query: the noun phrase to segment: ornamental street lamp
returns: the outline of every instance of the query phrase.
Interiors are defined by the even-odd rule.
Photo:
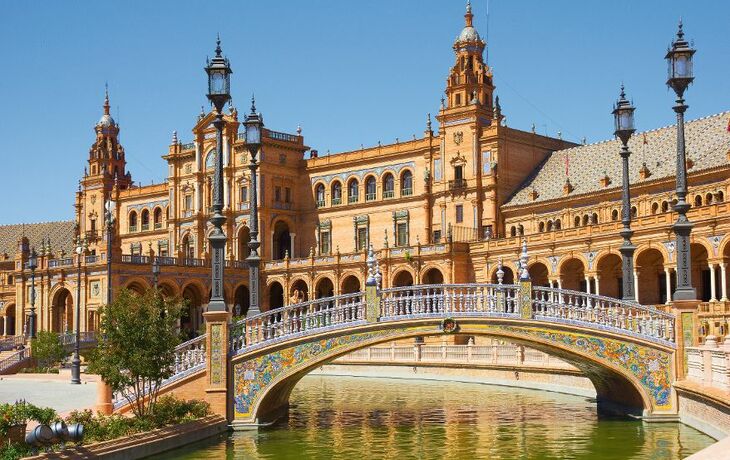
[[[107,305],[111,304],[112,300],[112,250],[114,230],[114,217],[113,213],[114,205],[114,201],[108,200],[105,205],[106,213],[107,245]]]
[[[36,336],[36,324],[35,301],[36,296],[35,291],[35,271],[37,268],[37,254],[34,248],[32,248],[30,254],[28,262],[28,267],[31,272],[31,281],[30,304],[29,327],[30,331],[29,334],[31,339],[34,339]]]
[[[222,51],[220,45],[220,38],[218,38],[214,58],[209,61],[205,69],[208,75],[208,92],[207,96],[216,109],[216,117],[213,124],[216,129],[215,171],[214,175],[212,215],[210,221],[214,228],[209,237],[209,243],[212,254],[212,290],[208,311],[227,311],[223,295],[224,267],[226,236],[222,228],[227,218],[222,214],[223,206],[223,158],[222,154],[223,144],[222,132],[225,123],[223,119],[223,108],[230,99],[230,76],[232,72],[228,60],[222,56]]]
[[[76,251],[77,257],[77,296],[75,308],[75,327],[74,356],[72,360],[72,367],[71,371],[72,376],[71,381],[72,384],[81,384],[80,373],[80,322],[81,284],[81,263],[83,255],[85,254],[88,247],[88,243],[86,239],[82,239],[79,234],[77,241]]]
[[[676,104],[673,109],[677,115],[677,142],[676,187],[677,203],[673,206],[677,214],[677,220],[673,226],[675,237],[675,251],[677,263],[677,284],[673,300],[696,300],[696,292],[691,282],[691,268],[690,235],[693,225],[687,218],[686,214],[691,205],[686,201],[687,189],[687,173],[684,128],[684,113],[688,107],[684,102],[683,94],[687,88],[694,80],[692,69],[692,58],[695,51],[684,38],[682,24],[680,20],[677,35],[665,57],[668,64],[668,74],[667,85],[673,89],[677,97]]]
[[[620,155],[622,159],[622,221],[623,227],[620,234],[623,238],[623,243],[619,250],[622,255],[622,280],[623,292],[622,299],[626,301],[635,301],[633,257],[636,247],[632,244],[630,239],[633,234],[631,227],[630,189],[629,174],[629,162],[630,152],[627,144],[631,136],[635,132],[634,121],[634,113],[635,109],[626,98],[623,85],[622,85],[619,99],[614,105],[613,113],[615,124],[615,136],[619,138],[622,144]]]
[[[250,217],[249,215],[250,239],[248,245],[250,250],[249,255],[246,260],[249,266],[249,293],[250,299],[248,312],[247,316],[252,316],[260,313],[259,300],[259,276],[260,258],[258,251],[261,243],[258,239],[258,214],[257,191],[257,155],[261,145],[261,139],[263,124],[263,119],[256,111],[254,98],[252,97],[251,113],[247,115],[246,120],[244,121],[246,140],[246,144],[250,154],[250,164],[249,162],[251,188],[250,201]]]

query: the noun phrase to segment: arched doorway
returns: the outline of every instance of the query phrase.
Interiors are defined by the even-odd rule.
[[[269,310],[271,310],[285,306],[284,305],[284,290],[282,286],[279,282],[273,281],[269,287]]]
[[[572,290],[585,292],[586,288],[585,275],[583,262],[580,259],[572,258],[563,263],[560,271],[561,283],[562,288]]]
[[[342,294],[348,294],[361,292],[361,284],[359,279],[354,275],[348,275],[343,281],[341,290]]]
[[[622,263],[621,257],[615,254],[607,254],[599,260],[596,266],[599,278],[599,294],[618,299],[623,298]]]
[[[422,284],[427,284],[431,285],[442,284],[444,283],[444,278],[442,272],[437,268],[430,268],[423,274],[422,279]]]
[[[413,285],[413,277],[411,273],[407,270],[401,270],[394,276],[392,286],[395,287],[405,287]]]
[[[202,311],[203,313],[203,295],[199,288],[192,284],[188,284],[183,290],[182,296],[187,302],[187,307],[182,313],[180,324],[181,331],[185,333],[188,338],[196,337],[203,324]]]
[[[15,334],[16,330],[15,325],[15,305],[11,304],[5,308],[5,316],[4,321],[5,319],[4,329],[5,335],[11,336]]]
[[[691,276],[692,285],[695,287],[698,299],[702,301],[709,301],[711,297],[710,272],[708,262],[708,255],[707,251],[703,245],[694,243],[690,245],[691,261],[691,267],[692,271]]]
[[[73,297],[68,289],[62,288],[54,295],[54,299],[52,303],[51,322],[51,329],[53,332],[62,333],[72,330],[73,322]]]
[[[635,269],[638,276],[638,281],[636,289],[638,296],[637,301],[642,304],[649,305],[663,304],[666,300],[666,287],[664,271],[664,262],[662,253],[656,249],[648,249],[639,253],[635,263]]]
[[[289,298],[288,304],[303,302],[309,300],[309,289],[307,284],[304,280],[300,279],[293,283],[290,287]]]
[[[546,265],[540,262],[536,262],[531,265],[528,269],[533,286],[549,287],[548,270]]]
[[[173,286],[167,283],[159,283],[158,285],[158,289],[163,298],[167,299],[172,298],[176,296],[176,288]]]
[[[502,284],[514,284],[515,279],[513,270],[509,267],[503,265],[502,269],[503,273]],[[498,269],[492,275],[491,283],[498,284],[499,280],[497,273]]]
[[[143,285],[143,284],[139,282],[133,281],[126,286],[126,289],[137,295],[144,295],[144,294],[147,289],[147,287]]]
[[[315,290],[315,298],[318,299],[329,297],[334,297],[334,285],[330,278],[324,277],[318,281]]]
[[[195,258],[195,254],[194,243],[191,236],[186,234],[182,239],[181,245],[183,258],[188,258],[190,259]]]
[[[273,249],[272,260],[282,260],[290,249],[291,245],[291,238],[288,224],[281,220],[280,220],[275,223],[273,233]],[[293,257],[291,253],[289,257]]]
[[[250,253],[250,249],[248,245],[250,241],[250,231],[247,226],[243,226],[238,233],[238,261],[244,260],[248,257]]]
[[[248,287],[244,285],[240,285],[236,290],[234,296],[234,303],[233,316],[246,316],[250,306],[250,295]]]

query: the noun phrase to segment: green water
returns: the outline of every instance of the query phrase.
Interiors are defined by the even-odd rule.
[[[596,460],[619,459],[681,459],[713,443],[713,439],[679,423],[646,424],[639,421],[598,419],[594,402],[586,398],[538,391],[477,384],[408,380],[314,376],[306,376],[291,394],[289,418],[273,427],[254,432],[239,432],[184,447],[155,459],[398,459],[587,459]]]

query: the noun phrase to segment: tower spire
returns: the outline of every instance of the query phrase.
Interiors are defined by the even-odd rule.
[[[472,23],[473,17],[471,4],[470,0],[467,0],[466,8],[466,12],[464,16],[465,17],[465,21],[466,27],[472,27]]]
[[[104,107],[104,114],[106,115],[110,115],[110,107],[109,98],[108,87],[108,83],[105,83],[105,99],[103,109]]]

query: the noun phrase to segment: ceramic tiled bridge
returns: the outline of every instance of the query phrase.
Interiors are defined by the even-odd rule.
[[[351,351],[398,339],[452,333],[499,337],[555,355],[581,369],[596,387],[599,410],[630,412],[654,421],[677,416],[677,401],[672,385],[683,365],[683,341],[687,334],[680,324],[691,320],[676,311],[666,312],[631,302],[573,291],[533,286],[527,278],[514,285],[486,284],[423,285],[378,290],[377,283],[368,283],[365,292],[335,296],[287,306],[231,323],[228,312],[206,312],[207,333],[178,347],[174,375],[164,383],[161,391],[206,398],[216,412],[225,413],[233,424],[254,425],[271,421],[286,411],[291,390],[301,378],[313,369]]]

